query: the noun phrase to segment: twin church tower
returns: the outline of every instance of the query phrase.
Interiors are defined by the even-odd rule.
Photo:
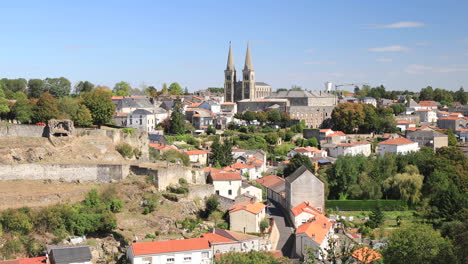
[[[245,60],[245,65],[242,71],[242,75],[243,77],[242,81],[237,81],[236,77],[236,73],[231,46],[230,42],[226,71],[225,69],[225,75],[224,87],[225,93],[225,102],[237,102],[241,100],[248,99],[253,100],[269,96],[271,93],[271,86],[265,83],[261,82],[255,82],[255,72],[253,68],[249,44],[247,44],[247,48]]]

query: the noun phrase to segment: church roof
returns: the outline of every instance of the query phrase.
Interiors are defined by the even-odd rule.
[[[273,93],[267,98],[294,98],[313,97],[334,97],[333,95],[327,92],[323,91],[303,91],[305,90],[299,91],[295,91],[289,90],[287,91],[281,91],[274,93]]]
[[[264,82],[255,82],[255,85],[258,86],[270,86],[270,85]]]
[[[228,57],[227,66],[226,70],[229,70],[234,71],[235,70],[233,56],[232,54],[231,43],[229,43],[229,50]]]

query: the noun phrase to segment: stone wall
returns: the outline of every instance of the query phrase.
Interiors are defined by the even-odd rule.
[[[129,173],[129,165],[113,164],[16,164],[14,165],[0,165],[0,180],[43,180],[47,179],[56,180],[61,180],[69,182],[78,181],[109,182],[126,178]]]
[[[192,168],[179,165],[169,165],[165,167],[161,167],[155,168],[151,167],[147,167],[139,165],[134,165],[136,166],[131,166],[131,170],[134,174],[139,175],[150,175],[152,176],[159,191],[164,191],[170,185],[179,185],[179,179],[182,178],[186,180],[190,184],[206,184],[206,181],[204,173],[202,170],[192,170]]]
[[[46,136],[44,131],[46,127],[45,126],[29,125],[6,125],[4,126],[0,126],[0,138],[5,138],[26,137],[42,137]]]
[[[208,198],[214,194],[214,186],[210,184],[205,184],[201,185],[193,185],[189,186],[189,191],[187,199],[194,200],[197,198],[204,200]]]

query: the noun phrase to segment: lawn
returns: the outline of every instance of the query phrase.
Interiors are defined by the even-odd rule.
[[[384,223],[381,228],[391,228],[396,227],[396,218],[400,215],[402,225],[420,220],[420,218],[414,215],[415,210],[409,210],[405,211],[383,211],[384,217]],[[370,215],[371,211],[337,211],[333,214],[341,216],[346,216],[347,220],[349,220],[349,216],[353,216],[354,220],[351,222],[358,223],[365,223],[365,217]]]

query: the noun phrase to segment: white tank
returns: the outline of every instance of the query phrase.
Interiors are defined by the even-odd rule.
[[[326,81],[325,86],[326,91],[330,92],[331,90],[332,92],[333,87],[333,83],[329,82],[327,82]]]

